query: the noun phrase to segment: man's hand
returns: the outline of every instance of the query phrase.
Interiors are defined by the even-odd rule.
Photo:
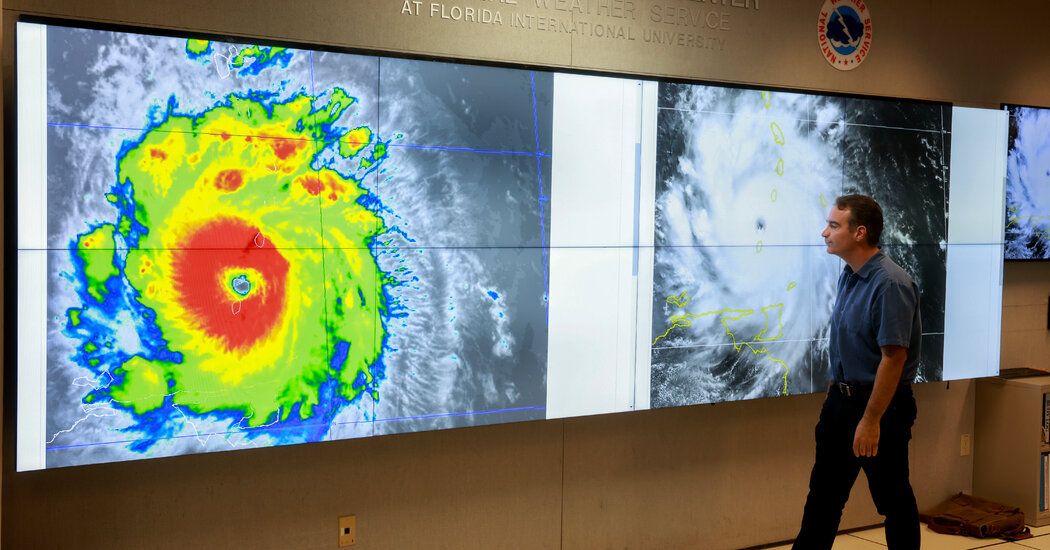
[[[855,456],[860,457],[873,457],[877,454],[880,435],[880,423],[877,421],[871,421],[864,417],[858,425],[855,434],[853,445],[853,451]]]
[[[863,416],[856,429],[853,445],[853,451],[856,457],[873,457],[877,455],[880,432],[880,421],[896,391],[907,356],[907,347],[887,345],[881,347],[881,360],[877,369],[875,382]]]

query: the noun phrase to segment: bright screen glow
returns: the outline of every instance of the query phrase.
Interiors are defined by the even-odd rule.
[[[1009,260],[1050,260],[1050,109],[1018,106],[1008,106],[1009,120],[1008,154],[1006,196],[1005,258]]]
[[[967,169],[950,154],[957,147],[1005,141],[1005,114],[967,113],[942,105],[564,74],[18,23],[18,395],[17,468],[23,470],[526,420],[809,393],[827,384],[827,328],[840,261],[826,254],[820,236],[832,200],[847,191],[871,194],[887,211],[886,252],[915,276],[922,290],[924,333],[920,381],[967,378],[998,372],[998,352],[959,362],[970,346],[997,347],[1001,284],[1002,146],[983,149]],[[992,231],[958,231],[990,218]],[[980,190],[996,200],[963,200]]]

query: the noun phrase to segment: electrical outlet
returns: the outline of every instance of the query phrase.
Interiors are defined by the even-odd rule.
[[[960,450],[960,456],[968,456],[971,451],[971,438],[970,434],[966,433],[961,435]]]
[[[339,525],[339,547],[344,547],[356,545],[356,516],[354,515],[339,517],[338,523]]]

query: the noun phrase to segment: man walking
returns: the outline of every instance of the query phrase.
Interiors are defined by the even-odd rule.
[[[832,313],[829,348],[831,381],[816,429],[816,455],[801,527],[793,548],[797,550],[831,550],[843,509],[860,469],[864,469],[875,506],[884,517],[887,543],[889,550],[911,550],[920,548],[920,535],[917,506],[909,480],[908,447],[916,411],[910,385],[915,377],[919,361],[921,332],[919,291],[911,276],[886,256],[878,246],[884,222],[881,207],[870,197],[848,194],[835,200],[822,235],[829,253],[841,257],[846,264],[839,278],[836,302]]]

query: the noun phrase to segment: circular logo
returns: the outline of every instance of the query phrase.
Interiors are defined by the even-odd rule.
[[[870,13],[864,0],[826,0],[819,14],[817,29],[818,44],[825,59],[835,68],[841,70],[852,70],[862,63],[870,50],[872,35],[872,29]]]

